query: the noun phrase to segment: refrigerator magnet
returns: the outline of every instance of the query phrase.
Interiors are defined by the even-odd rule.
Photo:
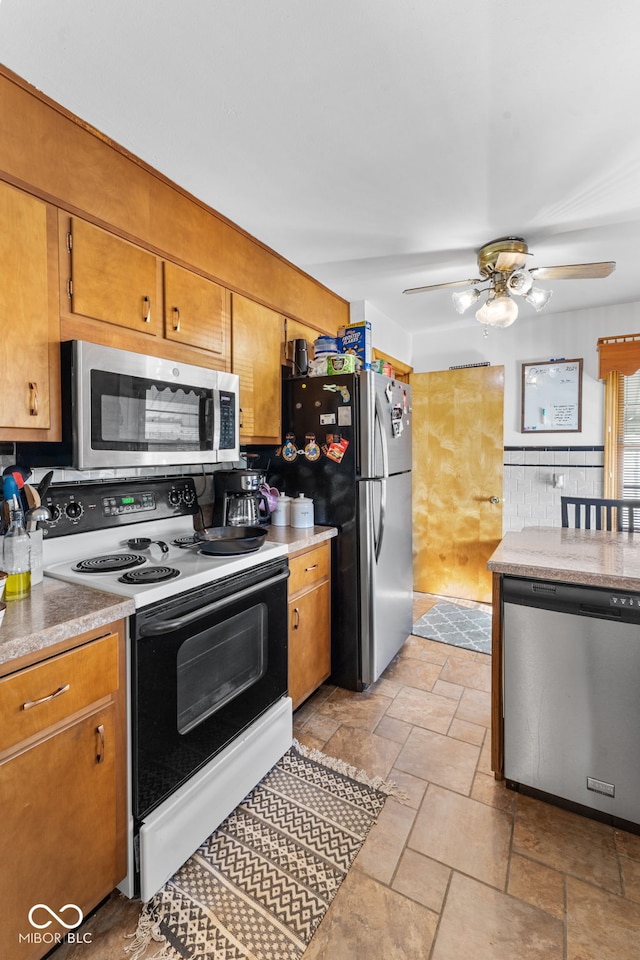
[[[326,413],[324,414],[320,414],[320,424],[323,425],[336,424],[336,417],[334,413]]]
[[[285,443],[282,449],[282,456],[285,461],[292,462],[297,458],[298,453],[295,441],[295,435],[291,434],[286,434]]]
[[[314,434],[310,433],[305,436],[306,443],[304,449],[304,455],[306,459],[312,462],[316,461],[320,458],[321,452],[319,445]]]
[[[337,412],[338,414],[338,426],[352,426],[352,408],[349,404],[349,406],[339,407]]]

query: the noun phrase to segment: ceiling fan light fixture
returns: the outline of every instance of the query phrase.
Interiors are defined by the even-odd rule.
[[[457,291],[452,294],[452,300],[457,313],[462,314],[480,298],[480,291],[474,288],[469,290]]]
[[[532,287],[526,295],[525,300],[534,307],[537,312],[541,311],[548,303],[552,295],[552,291],[536,287]]]
[[[528,271],[524,270],[515,270],[508,278],[506,284],[509,291],[514,294],[520,296],[526,296],[533,287],[533,279]]]
[[[516,319],[518,315],[518,305],[506,294],[502,294],[488,298],[484,305],[476,312],[476,319],[485,325],[504,328],[511,325]]]

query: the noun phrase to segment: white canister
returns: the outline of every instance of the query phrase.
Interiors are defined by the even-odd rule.
[[[271,514],[271,522],[273,525],[284,526],[290,525],[290,507],[292,498],[281,492],[277,498],[275,508]]]
[[[313,500],[304,496],[305,495],[300,493],[298,497],[293,499],[291,503],[291,526],[299,528],[308,528],[314,526],[314,513]]]

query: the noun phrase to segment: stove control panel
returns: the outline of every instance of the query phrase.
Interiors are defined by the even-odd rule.
[[[51,510],[52,520],[42,524],[45,537],[49,538],[92,531],[144,521],[196,514],[199,510],[194,480],[190,477],[180,477],[106,482],[96,481],[71,484],[58,484],[51,486],[43,502]]]

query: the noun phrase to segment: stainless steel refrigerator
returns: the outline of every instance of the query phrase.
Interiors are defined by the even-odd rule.
[[[337,526],[339,533],[333,544],[332,633],[332,683],[359,691],[377,679],[411,633],[412,621],[411,386],[371,372],[350,375],[285,380],[283,386],[283,446],[271,463],[269,477],[272,484],[294,497],[301,493],[313,499],[316,524]]]

